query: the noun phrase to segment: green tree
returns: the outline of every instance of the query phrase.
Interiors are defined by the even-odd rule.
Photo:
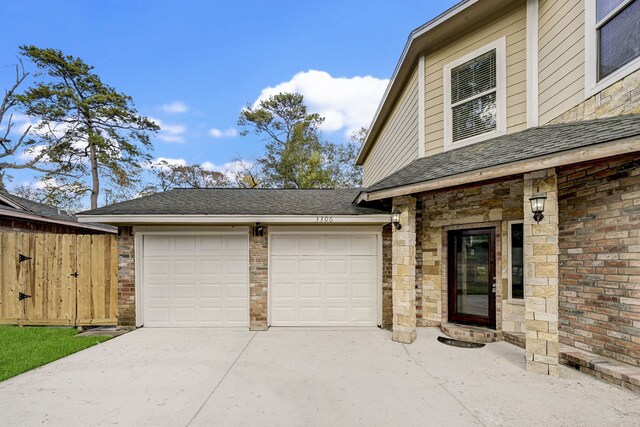
[[[257,106],[248,105],[240,114],[238,125],[243,128],[241,134],[246,135],[251,132],[266,138],[265,154],[255,161],[260,166],[261,184],[268,187],[293,188],[316,188],[331,187],[335,185],[332,168],[327,161],[332,154],[327,144],[320,139],[319,127],[324,120],[320,115],[308,112],[302,94],[280,93],[259,102]]]
[[[91,208],[97,208],[101,187],[101,180],[106,180],[116,187],[131,188],[138,184],[143,162],[150,160],[150,134],[160,128],[151,120],[138,114],[131,97],[119,92],[101,81],[100,77],[82,59],[64,54],[60,50],[38,48],[34,46],[20,46],[21,55],[33,62],[40,71],[39,75],[42,79],[18,97],[28,115],[38,119],[39,127],[52,129],[61,143],[47,154],[52,162],[67,165],[73,171],[91,177],[88,184],[81,180],[75,183],[83,185],[90,194]],[[45,180],[52,177],[45,174]]]

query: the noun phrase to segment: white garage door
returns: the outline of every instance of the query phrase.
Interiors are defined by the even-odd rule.
[[[375,326],[377,322],[378,243],[376,234],[275,234],[270,237],[271,254],[270,259],[270,280],[271,326]]]
[[[144,325],[152,327],[190,327],[194,326],[215,327],[248,326],[248,239],[246,235],[169,236],[159,235],[145,235],[144,240],[143,290],[144,300]]]

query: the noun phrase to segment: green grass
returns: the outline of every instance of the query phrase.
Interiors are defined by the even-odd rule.
[[[2,381],[76,352],[110,339],[108,336],[80,337],[75,337],[78,330],[71,328],[33,327],[0,326],[0,381]]]

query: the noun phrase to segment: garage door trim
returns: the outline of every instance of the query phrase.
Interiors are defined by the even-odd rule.
[[[382,323],[382,254],[383,250],[382,233],[382,228],[379,226],[334,226],[327,225],[323,226],[310,226],[306,227],[300,226],[271,226],[268,231],[269,236],[268,253],[268,304],[267,317],[268,325],[271,326],[272,312],[272,281],[271,277],[272,273],[271,262],[272,258],[271,251],[272,245],[271,236],[276,235],[306,235],[313,234],[338,235],[345,234],[356,235],[360,234],[365,235],[376,235],[377,244],[376,281],[376,322],[379,327]]]
[[[226,235],[242,235],[247,237],[247,248],[249,247],[249,227],[245,226],[219,227],[179,227],[181,226],[169,227],[166,226],[162,227],[133,227],[134,239],[135,281],[136,328],[144,326],[144,236],[156,235],[183,236]],[[248,328],[250,317],[250,298],[248,297],[246,302],[247,306],[247,326]],[[247,275],[247,295],[249,295],[249,275]],[[247,250],[247,272],[249,264],[249,251]]]

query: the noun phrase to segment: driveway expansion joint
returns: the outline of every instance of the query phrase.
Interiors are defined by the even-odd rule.
[[[212,390],[199,408],[186,425],[186,427],[190,426],[200,413],[204,407],[215,393],[219,387],[244,353],[255,337],[258,332],[254,332],[250,339],[226,371],[225,373]]]

